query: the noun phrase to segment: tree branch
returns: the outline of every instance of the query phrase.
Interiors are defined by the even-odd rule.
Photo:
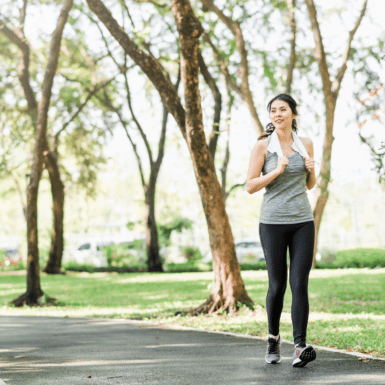
[[[162,128],[161,135],[159,140],[158,149],[158,155],[154,165],[158,171],[163,159],[164,153],[165,140],[168,116],[169,113],[166,107],[163,104],[163,111]],[[175,87],[177,91],[178,90],[181,79],[181,70],[179,65],[179,67],[178,75],[177,79]]]
[[[342,58],[343,58],[343,62],[333,83],[332,88],[334,95],[338,95],[341,85],[342,80],[345,74],[347,67],[347,62],[349,58],[351,50],[351,46],[354,36],[358,29],[365,14],[367,6],[368,0],[364,0],[363,7],[353,29],[349,32],[349,36]]]
[[[101,0],[86,0],[90,8],[104,24],[111,34],[117,40],[124,50],[126,54],[130,56],[133,61],[140,67],[157,89],[163,102],[167,107],[169,111],[173,116],[185,137],[186,133],[185,112],[174,86],[168,78],[164,75],[163,70],[156,59],[142,51],[128,36],[113,17],[111,13],[106,7]]]
[[[328,66],[322,38],[318,21],[316,9],[313,0],[305,0],[308,10],[310,20],[315,42],[315,57],[319,64],[321,76],[323,84],[323,89],[327,105],[331,105],[335,98],[335,95],[333,94]]]
[[[228,17],[214,4],[213,0],[201,0],[202,4],[208,9],[216,14],[221,21],[228,27],[234,36],[237,48],[241,58],[240,65],[238,73],[241,81],[240,87],[241,93],[240,95],[246,104],[250,112],[257,134],[261,135],[264,130],[255,107],[249,84],[249,68],[246,48],[242,30],[239,23],[234,21]]]
[[[153,160],[152,151],[146,135],[142,127],[133,110],[131,98],[131,94],[128,82],[127,74],[125,73],[124,75],[125,81],[126,97],[129,109],[133,120],[141,136],[147,150],[148,155],[150,164],[152,168],[152,166],[154,161]]]
[[[296,60],[296,25],[295,14],[296,0],[287,0],[287,4],[289,9],[290,25],[291,30],[290,39],[291,46],[289,62],[286,79],[286,93],[289,94],[291,93],[291,87],[293,79],[293,74],[295,66]]]
[[[215,159],[216,148],[220,131],[219,132],[222,104],[222,97],[214,79],[208,70],[200,51],[198,55],[198,60],[200,71],[203,76],[213,95],[214,99],[214,115],[212,129],[211,133],[210,133],[208,146],[213,159]]]
[[[210,46],[219,65],[220,69],[226,80],[226,81],[230,86],[237,94],[241,95],[242,92],[241,89],[236,83],[229,72],[228,71],[228,63],[222,56],[218,50],[212,42],[208,34],[207,33],[203,33],[203,38]]]
[[[137,150],[136,144],[133,141],[131,137],[127,128],[127,124],[125,120],[124,120],[119,108],[115,107],[107,93],[104,90],[104,99],[98,98],[104,103],[117,115],[120,122],[122,126],[126,133],[126,135],[130,142],[133,148],[134,152],[138,165],[142,185],[144,189],[145,191],[147,187],[147,186],[144,175],[141,159]]]
[[[29,113],[37,109],[37,103],[35,95],[30,84],[29,70],[30,56],[30,48],[22,30],[15,27],[13,30],[7,27],[4,20],[0,19],[0,31],[13,43],[19,48],[20,61],[17,68],[19,80],[23,89],[27,101]],[[34,125],[36,123],[34,120]]]
[[[71,122],[73,122],[76,118],[81,112],[87,104],[90,99],[99,91],[105,87],[109,84],[114,80],[115,76],[113,77],[112,77],[108,80],[100,84],[95,86],[92,90],[88,90],[88,94],[85,100],[78,108],[68,121],[64,123],[60,130],[54,135],[54,139],[56,143],[58,139],[58,138],[62,132],[66,129]]]

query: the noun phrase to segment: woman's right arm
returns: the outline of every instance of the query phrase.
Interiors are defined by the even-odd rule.
[[[288,163],[288,160],[286,156],[279,158],[277,168],[271,172],[265,175],[261,176],[263,166],[266,158],[267,152],[267,139],[258,141],[257,142],[254,147],[251,155],[247,177],[246,189],[249,194],[252,194],[259,191],[265,187],[278,176],[284,172],[284,170]]]

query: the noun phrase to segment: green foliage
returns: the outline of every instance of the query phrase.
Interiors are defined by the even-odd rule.
[[[258,262],[250,263],[240,263],[241,270],[243,271],[262,270],[267,270],[266,262],[264,261],[256,261]]]
[[[167,223],[163,224],[158,224],[158,231],[160,243],[166,247],[172,245],[170,240],[172,231],[182,232],[183,229],[191,229],[194,222],[187,218],[179,216],[175,216],[175,217],[170,219]]]
[[[184,247],[182,247],[181,250],[182,255],[189,261],[197,261],[202,260],[202,255],[198,247],[188,246]]]
[[[356,248],[358,249],[342,250],[335,252],[335,260],[333,260],[333,253],[327,254],[325,259],[323,255],[322,261],[317,263],[317,268],[333,268],[331,269],[340,268],[369,268],[371,269],[379,267],[385,267],[385,249],[367,248]]]
[[[114,244],[104,247],[103,250],[104,254],[106,255],[108,267],[128,267],[136,269],[140,269],[144,267],[146,262],[145,253],[142,240],[139,240],[125,244]]]
[[[165,270],[168,272],[180,273],[191,272],[197,272],[212,271],[212,264],[203,263],[195,260],[189,260],[188,262],[184,263],[169,263],[164,266]]]

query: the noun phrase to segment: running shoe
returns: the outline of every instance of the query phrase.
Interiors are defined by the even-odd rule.
[[[275,364],[279,363],[281,359],[280,352],[280,347],[281,341],[279,336],[277,340],[273,337],[269,337],[267,343],[267,349],[265,357],[265,361],[270,364]]]
[[[312,361],[316,359],[316,353],[313,347],[309,345],[307,346],[296,346],[294,352],[293,357],[293,361],[292,366],[295,367],[304,367],[307,363]]]

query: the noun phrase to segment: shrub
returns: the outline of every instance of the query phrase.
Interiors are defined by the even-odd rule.
[[[264,261],[255,261],[257,262],[249,263],[240,263],[240,266],[242,271],[251,270],[267,270],[266,262]]]
[[[142,267],[143,264],[145,264],[145,258],[144,260],[143,250],[134,249],[131,245],[120,244],[118,245],[113,244],[103,248],[103,252],[105,253],[107,260],[108,267]]]
[[[335,260],[331,262],[326,261],[322,261],[317,263],[317,268],[368,268],[385,267],[385,249],[367,248],[355,248],[357,249],[342,250],[335,252]]]
[[[186,261],[199,261],[203,258],[199,248],[195,247],[185,246],[187,247],[182,247],[181,250],[182,255],[188,260]]]

